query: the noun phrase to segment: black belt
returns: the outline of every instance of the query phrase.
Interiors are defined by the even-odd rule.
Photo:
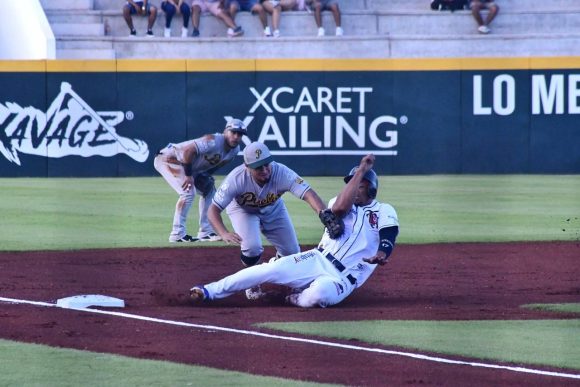
[[[325,253],[327,254],[321,254],[326,257],[325,258],[329,260],[336,269],[341,273],[346,269],[344,265],[330,253]],[[346,277],[353,286],[356,282],[356,280],[351,274],[347,274]],[[323,249],[319,248],[318,247],[318,251],[323,252]]]

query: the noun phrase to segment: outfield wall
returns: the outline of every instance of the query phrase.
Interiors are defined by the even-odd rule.
[[[250,140],[266,142],[278,161],[288,164],[304,175],[342,175],[366,153],[373,152],[378,156],[377,171],[382,174],[531,173],[580,173],[580,57],[559,58],[336,60],[137,60],[98,61],[0,61],[0,177],[26,176],[144,176],[156,174],[151,162],[157,150],[167,144],[222,130],[228,117],[242,118],[248,124]],[[223,172],[240,163],[241,156]]]

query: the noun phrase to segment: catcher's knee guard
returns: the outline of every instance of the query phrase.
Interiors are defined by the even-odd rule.
[[[255,265],[260,259],[261,255],[259,255],[251,257],[246,256],[243,254],[241,254],[241,260],[244,265],[248,267]]]

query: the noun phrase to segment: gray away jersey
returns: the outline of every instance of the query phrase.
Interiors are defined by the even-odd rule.
[[[219,133],[216,133],[211,136],[206,136],[172,145],[175,150],[176,157],[179,162],[183,163],[183,150],[193,142],[196,146],[197,154],[192,162],[193,170],[198,173],[207,171],[211,169],[217,169],[226,164],[236,156],[240,150],[239,145],[228,152],[225,151],[225,138],[223,134]]]
[[[253,213],[267,214],[273,212],[278,205],[283,205],[283,201],[280,197],[286,192],[290,192],[295,196],[302,199],[304,195],[310,188],[309,184],[305,181],[294,171],[282,164],[271,162],[272,172],[270,181],[262,187],[255,183],[245,165],[240,165],[230,172],[223,182],[214,196],[213,203],[223,211],[228,205],[237,206],[248,212]]]

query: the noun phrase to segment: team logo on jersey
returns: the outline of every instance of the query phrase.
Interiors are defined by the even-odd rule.
[[[211,165],[216,165],[220,163],[221,159],[221,155],[219,154],[215,154],[213,155],[204,155],[204,159]]]
[[[366,217],[368,217],[369,225],[370,223],[371,228],[378,228],[378,215],[376,211],[368,210],[367,210],[365,214]]]
[[[298,184],[303,184],[304,180],[302,178],[298,177],[297,177],[295,181],[297,185]]]
[[[294,256],[295,263],[298,263],[304,261],[313,256],[314,256],[314,253],[312,252],[308,252]]]
[[[71,85],[66,82],[62,82],[60,92],[49,107],[46,113],[33,107],[22,107],[15,103],[11,102],[0,103],[0,151],[8,161],[21,166],[19,155],[21,153],[46,157],[59,158],[72,155],[86,157],[97,156],[110,157],[120,154],[125,154],[139,162],[145,162],[149,154],[148,145],[144,141],[121,136],[117,133],[115,126],[121,123],[125,118],[125,114],[121,111],[96,112],[77,94],[73,91]]]
[[[276,202],[281,196],[281,194],[270,193],[263,199],[258,198],[255,193],[251,192],[245,192],[236,198],[237,203],[241,206],[244,206],[260,208],[266,207]]]

